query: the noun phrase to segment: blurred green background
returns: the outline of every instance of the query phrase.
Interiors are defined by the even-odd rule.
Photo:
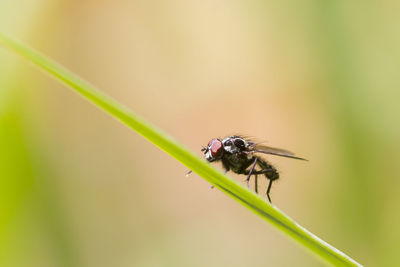
[[[255,136],[271,145],[288,149],[309,159],[307,163],[278,158],[267,158],[281,170],[281,180],[273,185],[272,198],[275,204],[306,228],[367,266],[400,266],[400,215],[399,211],[400,107],[400,34],[399,1],[189,1],[1,0],[0,5],[0,30],[20,39],[74,71],[169,133],[201,156],[200,148],[212,138],[237,133]],[[0,49],[0,266],[323,266],[320,262],[262,220],[216,190],[195,174],[185,178],[186,168],[130,130],[5,49]],[[236,180],[245,178],[231,174]]]

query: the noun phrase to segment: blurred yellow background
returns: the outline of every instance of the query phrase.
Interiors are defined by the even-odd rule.
[[[399,211],[400,107],[400,34],[399,1],[189,1],[1,0],[0,5],[0,30],[20,39],[62,64],[161,128],[201,156],[200,148],[212,138],[238,133],[254,136],[273,146],[289,149],[311,161],[305,163],[283,158],[267,157],[281,172],[281,178],[273,187],[271,196],[275,204],[306,228],[366,266],[400,266],[400,215]],[[185,167],[109,116],[5,49],[0,49],[0,266],[323,266],[320,262],[262,220],[217,190],[195,174],[185,178]],[[234,179],[245,180],[243,176],[231,174]]]

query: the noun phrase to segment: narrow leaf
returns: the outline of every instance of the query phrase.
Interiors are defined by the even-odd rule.
[[[92,85],[60,65],[54,62],[38,52],[27,46],[0,33],[0,44],[8,48],[36,65],[51,76],[59,80],[67,85],[73,90],[88,100],[143,136],[152,143],[179,161],[187,167],[231,197],[266,220],[293,239],[299,242],[302,247],[308,248],[327,262],[335,266],[362,266],[345,254],[322,240],[304,228],[299,225],[277,208],[258,195],[248,189],[238,182],[230,178],[210,165],[165,133],[110,97],[101,92]]]

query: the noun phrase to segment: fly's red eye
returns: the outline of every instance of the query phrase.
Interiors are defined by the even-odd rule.
[[[212,157],[216,158],[219,157],[222,152],[222,143],[221,141],[217,139],[214,139],[209,142],[209,146],[211,153]]]

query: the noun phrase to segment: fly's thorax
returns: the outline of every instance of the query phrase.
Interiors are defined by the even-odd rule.
[[[223,139],[222,142],[224,150],[229,153],[234,154],[245,151],[248,147],[249,145],[247,141],[240,137],[236,136],[230,136]]]

